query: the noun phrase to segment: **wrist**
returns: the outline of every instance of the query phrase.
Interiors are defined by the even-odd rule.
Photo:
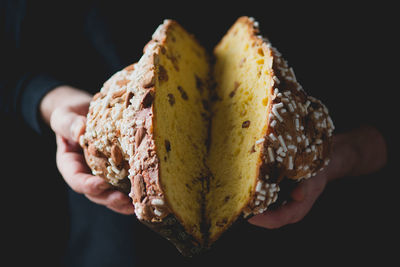
[[[353,168],[356,164],[357,157],[355,150],[348,137],[348,134],[339,134],[334,136],[332,146],[332,151],[330,157],[330,162],[327,168],[327,175],[328,181],[331,181],[341,177],[350,176]]]
[[[90,102],[92,96],[88,93],[70,86],[58,86],[46,94],[41,101],[39,108],[41,116],[44,122],[48,125],[50,124],[50,119],[53,111],[57,108],[68,106],[72,104],[74,105],[86,102]]]
[[[347,133],[335,135],[333,141],[331,157],[331,161],[327,168],[328,181],[343,177],[350,176],[357,176],[367,174],[378,170],[386,164],[387,158],[387,153],[385,140],[378,130],[370,126],[363,126]]]

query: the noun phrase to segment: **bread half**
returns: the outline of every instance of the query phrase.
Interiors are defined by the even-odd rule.
[[[334,126],[326,108],[320,101],[307,95],[297,81],[293,71],[266,39],[261,37],[254,19],[241,16],[216,47],[214,52],[215,66],[211,64],[210,57],[194,37],[173,20],[167,20],[157,29],[138,63],[131,65],[112,76],[94,97],[90,106],[85,134],[80,138],[86,160],[94,175],[100,176],[131,197],[138,219],[173,242],[183,255],[190,256],[207,248],[240,217],[247,217],[264,212],[278,201],[280,188],[289,182],[293,183],[313,176],[329,162],[328,158]]]

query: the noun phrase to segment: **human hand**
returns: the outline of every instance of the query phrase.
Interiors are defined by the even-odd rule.
[[[116,190],[101,177],[92,175],[84,159],[81,148],[78,143],[80,135],[85,131],[86,116],[91,98],[91,96],[85,92],[71,87],[61,86],[48,93],[43,99],[40,106],[41,113],[44,119],[56,134],[57,148],[56,160],[57,166],[66,183],[75,191],[84,195],[90,200],[98,204],[103,205],[116,212],[128,215],[134,213],[134,208],[128,196]]]
[[[248,220],[251,224],[270,229],[278,228],[290,224],[298,222],[304,218],[311,209],[313,205],[323,191],[328,182],[332,180],[347,176],[356,176],[366,174],[380,169],[386,162],[386,144],[381,134],[374,128],[365,126],[347,133],[334,136],[331,158],[329,165],[315,176],[307,180],[302,181],[291,193],[291,201],[275,210],[267,211],[262,214],[257,215]]]
[[[322,172],[313,177],[303,181],[291,192],[291,200],[282,206],[275,210],[267,211],[253,217],[248,220],[251,224],[270,229],[279,228],[283,226],[301,221],[311,209],[313,205],[323,191],[328,181],[328,177],[326,171],[322,171]]]

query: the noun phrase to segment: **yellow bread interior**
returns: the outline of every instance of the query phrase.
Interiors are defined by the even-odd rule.
[[[248,204],[253,194],[261,160],[260,149],[255,143],[265,135],[268,120],[269,96],[272,83],[272,58],[270,50],[252,33],[247,20],[243,23],[235,23],[214,50],[216,62],[212,74],[217,85],[213,93],[217,95],[217,100],[213,102],[211,109],[212,117],[211,126],[209,120],[209,112],[206,108],[210,95],[209,76],[212,70],[206,52],[193,37],[177,24],[169,28],[165,44],[161,51],[157,65],[154,108],[155,119],[154,132],[157,155],[160,161],[160,181],[170,208],[186,229],[191,234],[200,242],[212,243],[233,223]],[[208,151],[206,141],[210,141]],[[201,225],[207,225],[206,229]]]
[[[216,91],[219,100],[214,103],[212,110],[213,114],[211,128],[211,144],[207,162],[213,176],[210,185],[210,191],[206,198],[206,215],[209,222],[209,236],[210,242],[215,241],[224,230],[229,227],[248,203],[253,193],[260,163],[260,147],[256,145],[256,141],[260,139],[265,135],[268,117],[268,100],[272,79],[271,73],[272,61],[270,51],[265,45],[261,46],[261,40],[254,38],[250,32],[252,28],[243,23],[236,23],[224,37],[214,50],[216,61],[214,72],[214,78],[217,84]]]
[[[202,200],[203,182],[205,175],[206,142],[208,134],[209,123],[204,101],[208,100],[208,83],[210,68],[206,51],[197,43],[198,42],[174,21],[172,26],[168,28],[166,41],[159,54],[159,62],[156,66],[156,77],[154,107],[155,118],[154,129],[155,142],[157,149],[157,155],[160,161],[160,181],[170,208],[185,227],[187,232],[193,235],[198,241],[202,243],[202,235],[200,231],[200,224],[202,220]]]

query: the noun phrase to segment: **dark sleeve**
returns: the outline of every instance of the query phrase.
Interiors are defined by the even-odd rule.
[[[0,53],[1,57],[0,66],[0,112],[4,115],[22,119],[37,132],[42,132],[43,124],[40,117],[39,110],[40,101],[46,93],[58,86],[67,83],[49,74],[44,71],[44,65],[38,64],[38,68],[35,69],[31,61],[35,59],[28,54],[30,45],[31,38],[28,37],[31,33],[29,28],[25,29],[33,21],[27,21],[28,11],[28,4],[24,1],[2,1],[0,4],[0,27],[0,40]],[[38,40],[36,46],[40,46],[40,42],[46,39]],[[46,55],[42,53],[41,57],[46,61]]]
[[[54,3],[45,1],[33,3],[33,1],[0,1],[0,111],[0,112],[9,116],[23,120],[38,133],[43,132],[45,126],[40,116],[39,109],[40,102],[47,92],[61,85],[70,85],[93,93],[99,89],[102,83],[111,71],[107,69],[108,61],[115,61],[115,57],[110,59],[115,53],[109,39],[105,39],[101,36],[107,36],[105,27],[99,27],[99,23],[94,22],[100,18],[93,16],[94,7],[88,4],[83,5],[73,1],[69,2]],[[114,69],[121,66],[113,66]]]
[[[2,79],[0,87],[1,93],[0,97],[1,105],[1,110],[7,115],[22,119],[32,128],[38,133],[42,133],[46,126],[44,124],[40,116],[39,107],[41,101],[45,94],[56,87],[65,84],[65,82],[59,80],[49,75],[42,73],[35,74],[26,72],[19,75],[13,79],[9,79],[13,74],[5,72],[7,78]]]

